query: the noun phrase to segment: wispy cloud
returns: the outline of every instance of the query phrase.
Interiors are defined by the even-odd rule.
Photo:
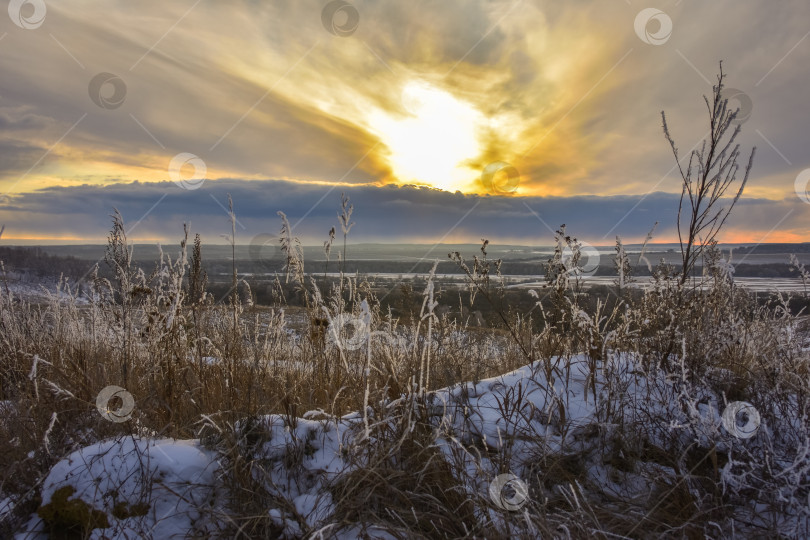
[[[810,7],[804,0],[785,0],[776,10],[767,1],[690,3],[663,6],[673,21],[673,34],[663,46],[648,45],[638,38],[632,26],[639,6],[593,1],[570,3],[549,0],[353,1],[360,23],[352,35],[342,38],[327,32],[320,17],[325,2],[310,0],[292,2],[166,3],[149,0],[134,5],[77,0],[69,8],[51,4],[42,29],[24,30],[9,24],[0,51],[0,191],[21,194],[48,187],[166,181],[171,158],[187,151],[205,160],[210,178],[239,178],[246,182],[278,178],[294,182],[388,185],[421,182],[397,165],[397,131],[388,129],[417,115],[406,90],[416,83],[449,98],[472,119],[464,131],[431,127],[438,142],[413,154],[428,161],[439,155],[458,162],[459,177],[451,179],[440,170],[438,184],[470,194],[487,192],[479,173],[492,161],[510,162],[521,174],[517,197],[555,196],[582,201],[582,197],[646,194],[673,165],[660,131],[660,109],[667,109],[675,135],[684,149],[692,146],[705,131],[701,95],[711,91],[706,81],[723,58],[730,75],[729,84],[749,94],[755,106],[741,143],[761,145],[748,193],[777,201],[792,196],[793,178],[805,165],[808,115],[800,89],[808,86],[806,25]],[[93,102],[88,84],[100,72],[120,78],[119,101],[106,109]],[[15,205],[32,204],[48,191],[14,199]],[[674,177],[656,188],[675,193],[679,185]],[[301,185],[311,206],[322,196]],[[60,139],[83,113],[87,118]],[[19,176],[36,164],[21,182]],[[137,199],[131,187],[121,188]],[[462,146],[458,134],[470,139]]]

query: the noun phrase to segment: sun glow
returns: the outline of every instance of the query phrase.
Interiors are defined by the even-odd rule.
[[[476,135],[484,124],[484,116],[467,103],[459,100],[449,93],[423,83],[412,82],[405,86],[402,93],[402,104],[409,114],[404,118],[397,118],[386,112],[376,111],[369,116],[370,129],[377,134],[390,151],[389,163],[399,182],[423,184],[450,191],[469,189],[480,172],[464,165],[481,154],[482,148]]]

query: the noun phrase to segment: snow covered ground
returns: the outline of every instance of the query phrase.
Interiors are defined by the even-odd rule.
[[[77,451],[63,459],[52,468],[43,485],[41,515],[52,509],[50,521],[56,522],[71,509],[65,501],[82,501],[99,526],[92,531],[91,539],[116,538],[180,538],[205,532],[205,525],[197,522],[201,516],[200,509],[215,497],[216,477],[218,466],[215,453],[201,448],[199,441],[156,439],[152,440],[126,437],[120,439],[101,442]],[[49,538],[43,519],[37,516],[15,538]]]
[[[616,426],[606,422],[605,392],[622,388],[623,398],[610,401],[632,415],[644,411],[649,434],[662,440],[680,430],[687,437],[696,437],[697,446],[731,454],[735,446],[749,444],[721,415],[726,405],[698,387],[686,390],[670,380],[658,380],[643,373],[630,356],[618,356],[601,368],[595,382],[586,356],[575,356],[546,364],[536,363],[498,377],[457,385],[428,394],[426,401],[435,431],[435,444],[449,460],[464,456],[467,496],[492,503],[487,519],[497,521],[535,498],[554,495],[555,486],[529,478],[545,478],[537,465],[538,452],[556,455],[586,448],[589,440]],[[45,515],[54,525],[65,508],[80,509],[98,525],[89,538],[182,538],[215,534],[227,524],[226,494],[222,479],[221,455],[195,440],[152,439],[127,436],[94,444],[68,456],[55,465],[42,486],[42,508],[14,538],[19,539],[48,539]],[[356,532],[350,527],[335,528],[338,518],[330,486],[359,465],[350,455],[369,435],[361,412],[335,418],[315,410],[298,418],[272,414],[238,426],[246,436],[240,441],[242,455],[260,465],[266,489],[278,498],[279,505],[266,508],[268,517],[291,538],[329,529],[329,535],[350,538]],[[603,448],[605,454],[583,463],[585,477],[604,492],[619,493],[626,497],[650,497],[650,475],[675,475],[675,470],[657,463],[642,463],[634,469],[620,473],[604,459],[613,449]],[[721,472],[724,481],[735,482],[732,459]],[[504,458],[513,491],[504,495]],[[408,396],[387,404],[388,409],[407,406]],[[686,392],[692,395],[685,401],[694,407],[680,407],[678,395]],[[492,449],[478,454],[458,450],[472,447]],[[11,500],[0,501],[0,514],[9,510]],[[370,424],[390,420],[371,417]]]
[[[68,456],[55,465],[42,486],[42,505],[45,509],[61,494],[63,501],[82,501],[90,512],[98,512],[99,528],[94,529],[91,538],[138,538],[145,534],[155,538],[179,538],[212,533],[222,527],[215,516],[226,513],[223,488],[218,479],[220,470],[217,453],[202,446],[199,440],[148,439],[127,436],[91,445]],[[292,538],[326,525],[335,519],[335,506],[327,487],[354,466],[347,458],[346,449],[364,438],[364,422],[360,412],[333,419],[318,410],[293,420],[281,415],[264,416],[249,427],[255,441],[241,450],[260,464],[269,476],[268,483],[288,505],[267,509],[268,515]],[[450,452],[453,438],[459,437],[468,442],[475,438],[493,448],[499,447],[507,436],[518,435],[520,421],[508,414],[504,417],[502,405],[516,389],[528,398],[518,412],[545,434],[547,444],[560,445],[560,434],[544,421],[548,394],[541,389],[533,369],[529,366],[503,376],[433,392],[428,399],[434,414],[439,415],[440,445]],[[560,385],[554,392],[564,397],[570,421],[585,424],[594,411],[585,394],[586,368],[575,362],[567,394]],[[47,539],[46,524],[40,516],[34,516],[16,536],[17,540]],[[488,496],[489,478],[482,477],[471,496]],[[471,472],[477,476],[488,468],[488,464],[469,463]],[[294,508],[303,523],[291,516],[288,508]],[[352,530],[343,530],[345,537],[351,537]],[[402,405],[400,399],[388,406]],[[516,453],[515,462],[521,461]]]

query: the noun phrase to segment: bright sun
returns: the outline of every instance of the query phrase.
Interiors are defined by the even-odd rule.
[[[413,82],[406,85],[402,94],[402,104],[409,114],[407,118],[395,118],[382,111],[376,111],[368,118],[371,128],[391,151],[390,164],[394,173],[401,182],[425,184],[449,191],[468,188],[480,173],[467,167],[463,163],[478,156],[482,150],[476,136],[484,121],[483,116],[470,105],[459,100],[447,92],[420,82]]]

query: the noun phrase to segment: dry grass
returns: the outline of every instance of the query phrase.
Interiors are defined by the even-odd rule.
[[[810,360],[802,345],[802,322],[787,311],[785,298],[763,307],[724,278],[704,290],[681,285],[660,267],[655,287],[643,294],[624,294],[613,309],[590,305],[570,267],[560,273],[560,258],[549,261],[549,284],[532,315],[502,312],[502,326],[492,331],[466,328],[434,314],[432,281],[426,290],[422,313],[405,327],[382,313],[369,285],[346,276],[329,291],[320,291],[300,274],[299,293],[306,308],[268,309],[247,303],[240,280],[236,294],[220,305],[190,293],[185,243],[177,259],[164,258],[150,276],[128,264],[125,239],[111,235],[111,249],[116,279],[95,278],[91,296],[79,299],[65,284],[45,302],[30,302],[7,291],[0,294],[0,398],[4,399],[0,436],[0,495],[14,499],[16,509],[4,519],[0,535],[15,529],[41,507],[39,495],[44,476],[62,456],[94,442],[123,435],[198,438],[221,455],[226,505],[206,512],[220,523],[222,537],[274,538],[285,530],[267,516],[267,508],[281,508],[304,534],[385,531],[396,537],[452,538],[722,536],[732,531],[763,535],[796,533],[806,526],[810,438]],[[270,464],[246,450],[263,442],[259,418],[279,413],[292,428],[305,411],[315,411],[332,420],[352,411],[366,411],[359,436],[343,450],[351,469],[326,487],[336,507],[333,520],[312,527],[267,480]],[[507,431],[497,447],[467,434],[449,433],[429,402],[430,391],[464,381],[476,382],[534,362],[538,382],[568,386],[572,376],[570,360],[578,353],[589,365],[588,397],[598,403],[596,419],[589,426],[574,426],[562,399],[554,407],[534,411],[520,389],[506,389],[498,405]],[[763,435],[742,444],[719,438],[693,413],[710,402],[720,406],[735,399],[753,402],[763,417]],[[532,494],[522,512],[503,514],[476,487],[482,478],[518,467]],[[355,350],[333,346],[320,321],[343,314],[370,319],[370,328],[387,336]],[[100,416],[94,403],[99,391],[109,385],[121,385],[134,396],[136,406],[131,421],[111,424]],[[497,270],[487,267],[486,252],[469,270],[470,287],[498,302]],[[295,472],[308,448],[305,441],[289,447],[281,464]],[[561,448],[550,448],[532,422],[537,418],[563,441]],[[628,355],[639,360],[635,373],[622,372],[615,361]],[[630,487],[635,482],[647,486],[646,498]],[[646,383],[631,389],[633,377]]]

